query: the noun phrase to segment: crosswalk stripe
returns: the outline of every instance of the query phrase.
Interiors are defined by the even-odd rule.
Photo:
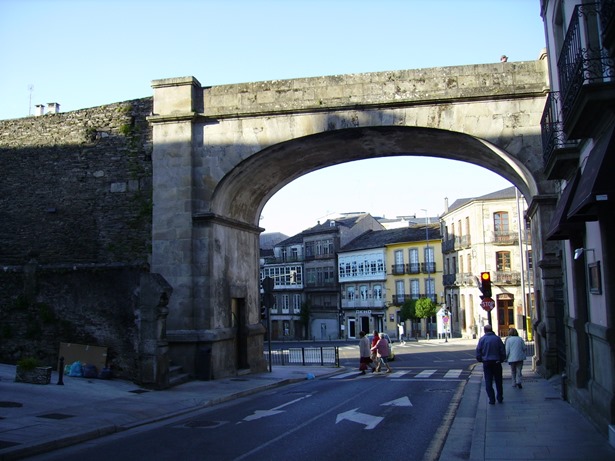
[[[352,371],[354,372],[351,372],[339,374],[336,375],[331,377],[331,379],[343,379],[351,376],[355,376],[359,373],[356,371]]]
[[[418,378],[425,378],[429,377],[434,374],[437,370],[433,369],[429,369],[431,370],[425,370],[421,372],[414,377]]]
[[[402,377],[411,372],[409,370],[407,371],[395,371],[389,375],[389,378],[393,379]]]
[[[444,378],[456,378],[460,376],[462,372],[462,370],[460,369],[452,369],[448,371],[447,372],[444,376]]]

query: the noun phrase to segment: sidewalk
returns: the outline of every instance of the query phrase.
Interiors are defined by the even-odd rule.
[[[212,381],[194,381],[163,391],[147,391],[128,381],[64,377],[64,386],[56,385],[58,377],[54,371],[50,385],[14,383],[15,366],[0,364],[0,460],[16,460],[179,415],[265,390],[305,380],[310,373],[317,378],[341,372],[345,368],[279,366],[268,372]],[[477,364],[459,400],[459,404],[439,457],[439,461],[528,460],[567,460],[590,461],[615,460],[615,451],[584,417],[560,397],[557,381],[547,381],[532,372],[529,360],[524,368],[524,389],[512,389],[508,364],[504,366],[504,404],[488,405],[482,382],[482,366]]]
[[[128,381],[114,379],[106,380],[64,377],[64,385],[57,385],[59,375],[54,371],[50,385],[14,383],[15,365],[0,364],[0,460],[18,460],[106,435],[169,418],[269,389],[305,380],[309,373],[316,378],[336,373],[345,369],[326,367],[296,367],[284,366],[274,367],[272,372],[259,373],[212,381],[193,381],[162,391],[147,391]]]
[[[523,376],[523,390],[511,387],[509,364],[503,364],[504,386],[504,400],[502,404],[489,405],[484,386],[481,364],[477,364],[466,386],[452,425],[438,461],[459,461],[463,460],[478,461],[534,460],[557,461],[615,461],[615,449],[609,443],[582,414],[561,398],[559,376],[547,381],[531,370],[531,359],[524,362]]]

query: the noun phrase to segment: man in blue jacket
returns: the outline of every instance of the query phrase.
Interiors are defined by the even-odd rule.
[[[479,339],[476,350],[476,357],[478,361],[483,363],[483,369],[486,391],[491,405],[495,404],[496,396],[493,389],[493,382],[495,381],[498,402],[503,403],[503,389],[502,364],[506,359],[506,353],[504,344],[499,336],[494,333],[490,324],[484,325],[484,336]]]

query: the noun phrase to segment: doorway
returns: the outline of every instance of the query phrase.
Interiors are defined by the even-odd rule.
[[[509,328],[515,327],[514,320],[514,297],[508,293],[503,295],[498,295],[497,299],[498,319],[499,337],[507,337]]]

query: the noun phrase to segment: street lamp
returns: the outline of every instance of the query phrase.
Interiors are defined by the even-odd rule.
[[[427,273],[426,294],[431,300],[431,296],[429,290],[431,284],[430,269],[429,245],[429,232],[428,234],[429,217],[426,209],[421,209],[421,211],[424,211],[426,216],[425,223],[426,246],[425,249],[425,261]]]

